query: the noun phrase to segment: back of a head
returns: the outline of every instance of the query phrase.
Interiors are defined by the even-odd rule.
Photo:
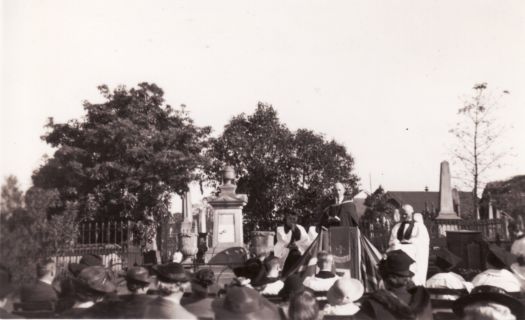
[[[191,283],[192,281],[192,291],[195,292],[200,292],[204,293],[207,292],[208,288],[209,287],[215,283],[215,276],[214,272],[210,269],[201,269],[194,274]]]
[[[316,299],[314,295],[307,291],[302,291],[295,295],[290,299],[289,312],[289,320],[314,320],[318,318],[319,312],[319,307]]]
[[[137,266],[138,267],[133,267],[129,268],[127,272],[125,277],[128,290],[133,293],[137,293],[140,289],[144,290],[148,288],[151,281],[148,270],[146,268]]]
[[[318,253],[317,258],[317,263],[320,269],[323,270],[331,269],[333,264],[333,255],[329,254],[328,252],[322,251]]]
[[[280,259],[274,256],[274,257],[269,258],[265,263],[266,267],[268,271],[277,270],[280,268]]]
[[[170,295],[176,293],[183,293],[185,289],[190,282],[191,278],[182,265],[178,263],[166,263],[168,264],[158,265],[154,266],[153,269],[157,276],[158,282],[159,293],[165,296]]]
[[[502,305],[497,303],[489,302],[478,302],[465,307],[464,312],[463,320],[516,320],[516,317],[507,306]]]
[[[46,276],[54,276],[56,272],[56,267],[55,262],[51,259],[47,258],[42,260],[37,263],[36,270],[36,275],[38,279],[40,279]]]
[[[91,266],[83,269],[75,279],[75,286],[74,284],[76,299],[81,302],[88,301],[95,301],[109,293],[115,292],[116,288],[109,271],[102,266]]]
[[[383,278],[385,284],[388,289],[399,288],[406,286],[411,282],[411,277],[409,276],[403,276],[392,274],[388,274]]]

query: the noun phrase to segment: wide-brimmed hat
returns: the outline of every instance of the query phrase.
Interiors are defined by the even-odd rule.
[[[364,287],[360,281],[356,279],[348,278],[342,278],[337,280],[327,292],[327,300],[330,305],[337,305],[346,304],[357,300],[362,297],[364,291]]]
[[[436,266],[442,270],[448,271],[454,269],[462,260],[462,259],[447,249],[445,248],[441,248],[435,252],[436,257],[435,264]]]
[[[116,286],[113,282],[113,278],[111,274],[107,269],[102,266],[90,266],[84,268],[78,275],[75,279],[76,284],[82,286],[80,287],[86,288],[102,293],[108,293],[116,291]]]
[[[225,297],[216,299],[212,303],[212,308],[215,314],[215,319],[234,319],[238,320],[245,319],[249,320],[256,319],[279,319],[279,314],[278,307],[263,297],[253,288],[233,286],[227,289]]]
[[[82,256],[79,262],[80,263],[69,263],[68,268],[69,271],[75,276],[76,276],[85,268],[91,266],[102,266],[103,264],[103,260],[101,256],[93,254],[89,254]]]
[[[160,281],[168,283],[172,283],[189,282],[191,279],[191,274],[185,270],[181,263],[177,263],[171,262],[166,264],[158,265],[153,266],[152,269],[155,273]]]
[[[11,274],[8,268],[2,265],[0,265],[0,299],[2,299],[9,295],[12,291],[13,292],[14,288],[11,283]]]
[[[387,253],[387,257],[379,262],[378,266],[382,274],[388,275],[388,274],[411,277],[415,274],[409,270],[411,264],[415,262],[412,258],[403,251],[399,249],[398,250],[394,250]]]
[[[125,276],[126,280],[131,281],[137,282],[145,284],[149,284],[152,280],[147,269],[143,267],[135,266],[137,267],[132,267],[128,269]]]
[[[518,300],[512,297],[503,289],[493,286],[478,286],[473,289],[470,294],[460,298],[453,303],[453,310],[456,315],[463,316],[464,308],[469,305],[478,302],[491,302],[503,305],[509,308],[516,317],[516,319],[523,319],[525,313],[523,304]]]
[[[489,251],[487,255],[487,262],[491,263],[492,264],[500,264],[508,268],[515,262],[516,262],[516,257],[509,252],[498,246],[492,243],[489,247]]]

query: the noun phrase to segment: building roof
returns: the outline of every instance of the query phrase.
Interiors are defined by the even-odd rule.
[[[409,204],[414,208],[414,212],[434,211],[433,210],[439,211],[440,200],[439,196],[439,192],[435,191],[388,191],[386,193],[388,197],[396,202],[400,206],[405,204]],[[459,204],[460,215],[463,216],[469,214],[473,211],[473,206],[471,193],[462,191],[457,192],[454,188],[453,190],[453,197],[454,207],[457,212],[458,202]]]

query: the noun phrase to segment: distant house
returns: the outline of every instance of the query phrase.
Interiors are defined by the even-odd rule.
[[[506,180],[489,182],[484,189],[480,205],[480,215],[482,219],[498,218],[505,215],[515,218],[519,216],[525,217],[525,175],[518,175]]]
[[[439,191],[388,191],[386,193],[389,203],[399,210],[403,204],[409,204],[414,208],[414,212],[424,213],[435,217],[439,211],[440,200]],[[457,189],[452,189],[453,204],[455,213],[461,218],[465,218],[469,216],[473,217],[473,201],[471,192],[458,191]]]

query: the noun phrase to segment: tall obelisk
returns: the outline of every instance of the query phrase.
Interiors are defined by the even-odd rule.
[[[446,160],[440,163],[440,193],[439,191],[440,199],[440,210],[437,219],[460,219],[460,217],[454,212],[452,191],[451,182],[451,177],[449,164]]]

